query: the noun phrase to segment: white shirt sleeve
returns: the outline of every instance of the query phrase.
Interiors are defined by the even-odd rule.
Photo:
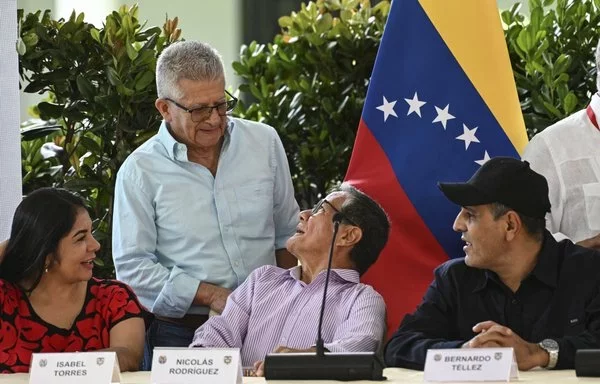
[[[549,198],[551,205],[551,212],[546,215],[546,227],[553,235],[557,241],[570,238],[560,231],[564,207],[565,192],[562,178],[557,165],[555,162],[550,149],[543,135],[535,135],[525,149],[522,159],[528,161],[533,170],[543,175],[547,179],[549,190]]]

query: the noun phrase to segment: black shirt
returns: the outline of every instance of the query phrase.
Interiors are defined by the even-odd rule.
[[[559,344],[559,356],[556,369],[573,369],[576,349],[600,348],[600,252],[578,246],[567,240],[557,243],[547,231],[536,265],[514,294],[492,271],[468,267],[462,258],[448,261],[436,269],[434,280],[429,287],[422,302],[413,314],[406,315],[397,331],[386,345],[385,358],[387,365],[423,370],[427,349],[458,348],[476,335],[471,329],[477,323],[490,320],[511,329],[526,341],[536,343],[548,338],[555,339]]]

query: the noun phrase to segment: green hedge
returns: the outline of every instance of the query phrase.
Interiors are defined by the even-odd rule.
[[[27,92],[50,92],[50,98],[32,108],[32,112],[51,123],[23,130],[22,153],[23,183],[25,193],[42,186],[62,186],[81,193],[87,200],[94,218],[95,234],[104,246],[99,256],[105,265],[99,275],[112,276],[114,272],[110,255],[111,206],[116,172],[125,157],[140,144],[156,132],[160,118],[154,107],[155,91],[154,72],[157,55],[169,44],[179,39],[181,32],[177,27],[177,19],[166,21],[163,27],[142,28],[135,7],[123,7],[107,16],[104,28],[97,29],[85,22],[83,14],[74,14],[67,20],[52,20],[49,13],[19,14],[20,36],[20,70]],[[242,47],[239,61],[233,64],[234,71],[246,82],[238,89],[246,103],[240,103],[236,111],[239,116],[268,123],[278,130],[287,153],[299,203],[308,207],[345,175],[376,54],[390,6],[389,1],[381,1],[374,5],[364,0],[318,0],[304,5],[296,12],[280,18],[281,32],[267,45],[254,43]],[[599,1],[533,0],[529,2],[530,16],[521,15],[518,5],[502,13],[507,43],[524,116],[530,136],[586,105],[592,93],[596,90],[594,56],[600,22]],[[60,148],[53,157],[44,160],[38,151],[49,140]]]
[[[114,276],[111,252],[112,204],[116,172],[129,153],[156,132],[160,123],[159,115],[154,106],[156,91],[154,75],[157,55],[169,44],[179,39],[180,31],[177,27],[177,20],[167,20],[162,29],[158,27],[144,28],[137,19],[138,7],[122,7],[107,16],[102,29],[84,21],[84,15],[73,12],[69,19],[52,20],[49,11],[26,14],[19,10],[20,39],[18,43],[20,58],[20,72],[25,93],[48,93],[50,97],[33,108],[32,113],[50,124],[27,125],[22,131],[22,164],[24,193],[43,186],[59,186],[78,192],[86,201],[93,219],[94,234],[102,247],[98,255],[101,276]],[[40,155],[40,149],[47,140],[55,145],[48,149],[52,156],[45,159]]]

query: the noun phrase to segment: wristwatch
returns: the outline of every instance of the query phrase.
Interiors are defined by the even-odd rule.
[[[558,360],[559,350],[559,345],[556,340],[550,339],[543,339],[538,345],[543,349],[549,354],[549,360],[548,365],[543,368],[549,369],[553,369],[556,365]]]

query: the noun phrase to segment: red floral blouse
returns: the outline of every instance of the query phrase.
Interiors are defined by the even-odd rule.
[[[88,283],[85,301],[81,311],[70,329],[60,328],[46,322],[36,314],[24,292],[17,286],[0,278],[0,373],[28,372],[32,355],[36,352],[69,352],[97,350],[110,347],[109,333],[112,327],[124,320],[135,317],[146,317],[147,313],[138,301],[130,287],[123,283],[111,280],[101,280],[92,278]]]

